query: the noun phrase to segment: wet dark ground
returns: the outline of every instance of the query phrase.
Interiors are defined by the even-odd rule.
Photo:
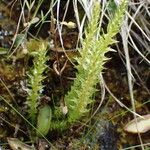
[[[27,66],[32,64],[32,60],[19,59],[14,63],[12,57],[8,58],[14,48],[12,47],[13,40],[12,40],[15,34],[20,12],[21,8],[19,1],[13,5],[7,1],[3,1],[0,4],[0,81],[0,95],[6,99],[25,116],[27,107],[25,103],[27,95],[26,89],[26,70],[28,70]],[[102,108],[93,119],[89,126],[94,126],[93,130],[90,134],[96,140],[89,140],[89,136],[85,141],[89,141],[89,143],[80,142],[76,149],[88,149],[88,144],[91,150],[91,146],[96,147],[100,147],[96,149],[107,150],[114,150],[118,149],[117,147],[123,148],[139,144],[138,136],[127,133],[123,131],[123,128],[127,122],[134,117],[124,109],[120,107],[118,103],[107,93]],[[55,98],[58,102],[67,91],[69,90],[75,76],[75,69],[71,63],[67,59],[62,51],[58,52],[55,50],[61,48],[58,38],[57,32],[51,37],[49,33],[51,31],[50,24],[44,24],[42,27],[37,37],[44,38],[53,38],[55,46],[55,49],[48,52],[49,60],[47,63],[50,68],[47,72],[47,77],[44,82],[45,88],[43,94],[49,99]],[[131,109],[131,104],[128,87],[126,66],[124,64],[125,59],[120,57],[118,52],[111,52],[106,55],[112,58],[105,65],[106,68],[103,74],[105,81],[111,92],[127,106]],[[137,107],[137,113],[142,114],[140,115],[148,114],[150,110],[150,106],[149,99],[150,95],[149,91],[150,87],[150,72],[149,65],[145,62],[142,59],[131,47],[130,53],[131,61],[133,67],[137,72],[137,74],[133,71],[135,79],[133,88]],[[15,137],[29,141],[29,132],[25,133],[28,129],[28,127],[24,121],[0,98],[0,144],[7,143],[7,137]],[[81,126],[77,124],[75,127],[73,127],[64,133],[60,133],[54,132],[52,136],[48,137],[52,142],[57,140],[56,145],[58,144],[61,148],[59,149],[72,149],[72,141],[77,141],[88,130],[85,126],[79,130],[76,130]],[[63,37],[65,49],[67,49],[67,53],[71,58],[78,55],[75,47],[78,33],[78,29],[67,29],[66,27]],[[53,63],[59,63],[61,69],[63,67],[66,61],[67,61],[67,66],[60,77],[53,68]],[[149,142],[150,132],[141,135],[144,143],[148,143]],[[98,91],[95,95],[96,103],[94,108],[97,108],[100,101],[100,95]],[[62,20],[65,5],[65,1],[62,1],[60,11],[61,11],[60,20]],[[74,13],[67,13],[66,20],[74,20]],[[106,125],[102,125],[103,128],[100,131],[97,124],[102,124],[103,120],[107,120]],[[38,29],[33,25],[29,31],[32,35]],[[47,5],[43,4],[41,9],[47,12]],[[23,28],[22,23],[18,32],[20,33]],[[121,50],[122,45],[120,40],[119,46]],[[15,135],[17,126],[19,126],[19,129]],[[72,4],[68,9],[72,10]],[[99,119],[103,113],[103,119]],[[27,38],[31,38],[30,33]],[[118,41],[120,38],[118,34]],[[98,89],[100,90],[99,84]]]

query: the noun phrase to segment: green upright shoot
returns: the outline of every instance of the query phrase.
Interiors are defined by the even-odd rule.
[[[38,109],[37,108],[39,104],[40,100],[40,98],[42,91],[43,87],[42,82],[44,80],[45,76],[44,77],[43,73],[47,67],[45,63],[46,63],[47,59],[46,55],[47,51],[47,43],[43,41],[37,41],[38,45],[37,49],[32,53],[34,54],[33,67],[28,75],[29,77],[29,88],[27,100],[28,105],[29,109],[28,114],[29,112],[29,117],[31,118],[33,125],[36,121],[36,117]],[[35,44],[35,42],[32,43]],[[35,46],[34,44],[33,47]]]
[[[122,22],[124,17],[125,9],[126,11],[127,2],[126,0],[122,0],[122,1],[118,7],[117,11],[115,13],[114,17],[109,22],[107,29],[107,33],[102,35],[101,36],[98,29],[99,25],[100,5],[98,1],[93,3],[93,9],[91,15],[91,19],[89,23],[88,27],[85,32],[85,39],[83,39],[82,44],[82,48],[79,49],[80,57],[76,58],[78,64],[76,68],[77,69],[76,78],[73,85],[68,93],[65,97],[65,101],[68,108],[68,122],[71,123],[77,121],[88,112],[90,110],[86,107],[93,102],[92,97],[95,91],[95,86],[98,82],[99,78],[99,74],[101,74],[104,68],[103,66],[105,62],[109,59],[105,57],[105,55],[110,49],[110,45],[116,42],[113,38],[119,31]]]

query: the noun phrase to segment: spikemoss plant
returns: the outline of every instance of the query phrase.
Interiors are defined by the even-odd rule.
[[[79,64],[75,67],[77,68],[76,78],[73,85],[68,93],[65,97],[65,101],[68,108],[68,121],[69,123],[73,123],[78,120],[88,112],[89,112],[88,105],[93,102],[92,97],[96,89],[95,90],[95,85],[98,83],[99,75],[102,71],[104,68],[103,66],[107,59],[104,55],[110,50],[109,46],[114,43],[116,42],[113,38],[119,31],[119,29],[123,20],[123,19],[127,4],[127,0],[122,0],[115,13],[113,18],[109,21],[107,28],[107,33],[100,36],[98,27],[99,25],[100,5],[98,1],[93,2],[93,9],[91,15],[91,19],[88,26],[87,30],[85,32],[85,38],[82,42],[82,48],[79,49],[80,57],[76,58],[77,63]]]
[[[92,97],[95,91],[96,91],[95,86],[99,80],[99,74],[103,72],[104,66],[103,68],[104,63],[109,59],[104,56],[110,50],[109,46],[116,42],[113,38],[119,31],[123,19],[127,4],[127,0],[122,0],[119,5],[113,16],[109,22],[107,28],[107,33],[100,35],[99,30],[100,7],[100,3],[96,0],[95,0],[92,7],[91,16],[87,29],[85,31],[85,38],[81,41],[82,47],[79,49],[80,57],[76,58],[78,64],[76,67],[77,71],[75,80],[73,85],[70,90],[65,97],[65,103],[68,110],[67,117],[61,118],[57,116],[56,110],[53,111],[51,124],[50,126],[51,130],[54,129],[61,129],[65,128],[79,120],[83,116],[89,112],[89,110],[87,106],[93,102]],[[39,103],[40,94],[43,88],[42,81],[45,77],[43,76],[43,72],[46,68],[45,63],[47,59],[46,54],[46,44],[42,42],[39,44],[38,53],[34,54],[36,55],[34,62],[33,68],[29,77],[30,83],[30,87],[28,99],[29,111],[30,116],[34,122],[36,117],[37,111],[37,107]]]
[[[46,63],[47,59],[46,55],[47,51],[47,42],[40,40],[42,41],[38,41],[32,40],[27,45],[29,52],[34,56],[33,65],[32,70],[31,68],[29,75],[28,73],[29,81],[29,87],[27,101],[29,109],[28,112],[33,124],[34,124],[36,120],[37,110],[37,106],[39,105],[39,101],[43,87],[42,82],[45,77],[43,74],[43,73],[47,67],[45,63]]]

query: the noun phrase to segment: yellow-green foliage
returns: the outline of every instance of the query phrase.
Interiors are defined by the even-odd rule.
[[[29,88],[27,100],[28,100],[27,102],[29,107],[29,111],[28,112],[30,117],[32,121],[32,123],[35,123],[35,121],[37,113],[37,106],[39,105],[39,101],[43,87],[42,82],[45,77],[43,74],[44,71],[47,67],[45,63],[46,63],[47,59],[46,55],[47,49],[47,43],[43,41],[38,41],[32,40],[27,44],[30,55],[31,53],[34,57],[33,64],[32,70],[31,68],[29,75],[28,73],[29,81]]]
[[[93,11],[92,12],[90,21],[87,29],[85,32],[85,38],[82,42],[82,48],[79,49],[80,57],[76,58],[76,59],[78,63],[77,69],[76,78],[73,85],[68,93],[65,97],[65,101],[68,108],[68,123],[72,123],[78,120],[88,112],[87,105],[93,102],[92,97],[95,91],[95,86],[98,82],[100,72],[101,74],[102,72],[104,63],[108,60],[105,56],[105,52],[106,54],[109,50],[109,46],[114,43],[116,42],[113,38],[119,31],[119,29],[123,20],[124,15],[126,8],[127,1],[126,0],[122,0],[121,4],[120,5],[115,13],[114,17],[110,21],[107,28],[107,33],[100,36],[98,28],[99,22],[100,9],[100,5],[98,1],[94,3]]]
[[[83,116],[89,112],[87,106],[93,102],[92,97],[95,91],[95,86],[98,82],[99,78],[99,74],[103,71],[104,67],[103,66],[105,62],[109,59],[104,56],[110,50],[109,46],[116,42],[113,38],[119,31],[123,19],[127,4],[127,0],[122,0],[115,13],[109,22],[107,28],[107,33],[100,35],[99,30],[100,6],[100,2],[99,4],[98,0],[93,1],[93,5],[91,13],[91,18],[85,31],[85,38],[81,41],[82,47],[79,49],[80,57],[76,58],[78,64],[76,67],[77,71],[73,86],[72,85],[71,89],[65,97],[65,103],[67,107],[68,111],[67,117],[60,117],[56,115],[57,110],[53,111],[51,124],[50,126],[51,130],[54,129],[62,129],[67,127],[71,124],[79,120]],[[34,64],[29,77],[30,82],[29,83],[30,89],[28,98],[29,114],[33,122],[35,122],[37,111],[37,107],[39,103],[39,100],[41,93],[42,88],[43,90],[42,81],[45,77],[43,76],[43,72],[46,68],[45,62],[47,61],[46,52],[47,44],[40,40],[39,44],[35,44],[38,48],[37,47],[38,53],[34,52],[35,53],[34,60]],[[28,44],[32,52],[35,46],[32,47],[32,43]]]
[[[52,115],[51,109],[49,105],[45,105],[44,107],[40,108],[37,118],[37,128],[39,132],[38,132],[37,133],[37,134],[40,138],[41,134],[38,133],[40,132],[41,133],[45,136],[45,134],[46,136],[50,128],[51,123],[51,119]]]

